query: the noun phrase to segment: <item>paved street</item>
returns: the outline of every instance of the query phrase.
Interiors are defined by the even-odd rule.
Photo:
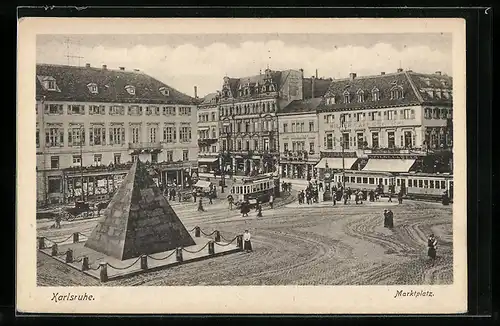
[[[248,229],[252,235],[254,253],[239,253],[175,267],[166,270],[139,275],[123,280],[110,282],[106,285],[379,285],[402,284],[452,284],[452,207],[434,203],[406,201],[401,205],[386,206],[382,203],[331,207],[320,205],[298,208],[296,203],[272,210],[266,206],[261,219],[253,211],[248,218],[242,218],[236,210],[229,211],[225,202],[217,202],[212,205],[205,204],[206,212],[202,213],[197,212],[195,203],[181,204],[176,202],[171,203],[188,230],[199,225],[207,234],[216,229],[221,231],[223,237],[230,239]],[[97,281],[63,265],[44,255],[38,254],[38,284],[48,286],[81,285],[99,285]],[[89,235],[96,223],[94,219],[85,221],[65,222],[60,230],[49,229],[49,223],[38,222],[39,235],[61,240],[77,230]],[[433,266],[427,259],[426,238],[431,231],[438,239],[438,258]],[[382,210],[387,207],[393,210],[395,227],[392,231],[382,227]]]

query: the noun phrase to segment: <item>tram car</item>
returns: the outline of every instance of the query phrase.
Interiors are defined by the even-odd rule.
[[[431,199],[440,200],[446,191],[451,201],[453,197],[453,176],[449,174],[410,173],[400,173],[395,177],[396,181],[396,193],[402,190],[405,197],[412,199]]]
[[[273,176],[260,176],[262,177],[245,178],[241,180],[237,180],[231,187],[231,193],[233,197],[236,202],[253,201],[258,201],[261,203],[268,202],[271,194],[275,195],[275,182]]]
[[[388,172],[359,171],[359,170],[345,170],[345,187],[354,190],[368,190],[366,191],[374,190],[372,191],[378,190],[380,195],[388,194],[393,187],[395,182],[393,174]],[[334,175],[334,185],[338,187],[339,186],[343,185],[343,172],[339,172]]]

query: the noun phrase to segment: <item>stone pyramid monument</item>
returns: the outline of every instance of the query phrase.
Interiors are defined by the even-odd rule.
[[[93,231],[84,246],[121,260],[138,257],[143,254],[151,254],[170,250],[179,247],[186,247],[196,244],[168,202],[163,196],[161,191],[156,185],[144,163],[137,160],[133,165],[104,212],[104,216]]]

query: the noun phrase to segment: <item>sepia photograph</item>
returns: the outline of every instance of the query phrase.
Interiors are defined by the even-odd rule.
[[[165,19],[127,33],[118,26],[141,26],[139,21],[123,19],[111,28],[103,28],[84,19],[34,20],[25,28],[27,48],[20,46],[19,61],[32,66],[22,75],[29,87],[18,93],[23,137],[30,139],[21,145],[29,174],[24,177],[23,190],[31,194],[17,204],[25,206],[18,220],[18,238],[30,239],[18,244],[18,273],[29,274],[31,290],[24,285],[26,297],[29,291],[44,291],[42,309],[90,309],[118,289],[132,306],[136,291],[188,291],[174,299],[194,306],[207,303],[200,289],[219,292],[210,312],[375,312],[373,300],[389,301],[379,313],[440,311],[436,299],[446,312],[458,312],[466,308],[465,129],[465,22],[447,18],[421,26],[418,20],[372,20],[236,19],[184,20]],[[302,287],[309,292],[329,289],[326,295],[340,296],[367,297],[361,306],[322,302],[319,292],[299,293]],[[267,290],[278,289],[274,301],[291,288],[282,310],[261,300]],[[294,309],[297,295],[310,304]],[[343,28],[314,30],[326,22]],[[142,306],[149,306],[152,298],[141,298]],[[370,297],[362,289],[381,291]],[[20,245],[30,256],[20,256]],[[250,32],[244,25],[259,26]],[[225,289],[232,291],[223,299]]]

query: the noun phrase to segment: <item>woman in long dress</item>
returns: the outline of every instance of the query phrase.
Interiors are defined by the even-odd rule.
[[[436,257],[437,243],[437,241],[433,234],[431,234],[428,239],[428,255],[433,261]]]
[[[244,234],[243,235],[243,248],[247,253],[252,251],[251,239],[251,235],[248,230],[245,230]]]

